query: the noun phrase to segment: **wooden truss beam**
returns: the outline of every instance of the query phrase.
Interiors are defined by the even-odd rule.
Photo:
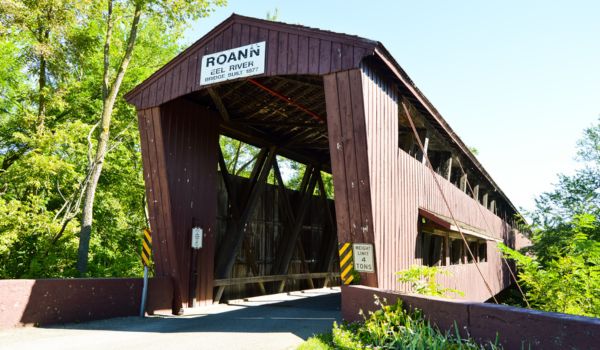
[[[300,191],[301,198],[299,206],[297,208],[297,215],[294,214],[291,204],[283,183],[278,167],[275,167],[275,175],[280,186],[279,187],[282,198],[286,224],[286,231],[288,234],[284,237],[280,235],[277,256],[272,268],[272,274],[287,274],[294,250],[298,243],[303,222],[310,203],[310,199],[315,188],[317,176],[316,173],[321,172],[318,168],[313,166],[307,165],[303,178]],[[279,290],[281,291],[285,283],[281,283]]]
[[[235,230],[239,230],[238,224],[240,217],[239,204],[236,191],[232,188],[232,184],[221,149],[219,147],[219,166],[221,170],[221,175],[223,179],[228,197],[228,201],[231,209],[231,215],[227,220],[227,227],[233,226]],[[254,276],[259,275],[259,269],[254,255],[245,236],[243,243],[243,247],[247,262]],[[263,283],[259,282],[259,287],[262,294],[266,294],[266,290]]]
[[[214,280],[214,286],[227,286],[247,284],[253,283],[272,282],[278,281],[299,280],[305,279],[328,278],[334,278],[339,277],[339,273],[327,272],[321,272],[319,273],[308,273],[294,274],[278,275],[258,276],[238,278],[222,279]]]
[[[324,171],[331,172],[330,164],[328,157],[325,153],[316,151],[312,152],[308,152],[304,149],[293,149],[286,145],[283,145],[286,141],[275,138],[271,135],[238,124],[228,123],[221,123],[221,133],[228,136],[258,147],[270,147],[274,145],[278,145],[278,154],[279,154],[295,161],[306,164],[311,163],[323,164],[325,166]]]
[[[253,79],[248,79],[249,82],[255,85],[261,89],[297,108],[301,110],[313,118],[317,120],[322,123],[324,123],[325,119],[292,99],[264,85]]]
[[[207,90],[209,94],[219,113],[224,121],[228,122],[230,121],[230,117],[228,112],[221,98],[215,88],[209,87]]]
[[[228,225],[225,237],[220,247],[215,272],[215,277],[221,279],[229,277],[238,254],[242,245],[248,219],[254,210],[260,196],[265,188],[267,177],[271,169],[276,153],[276,147],[268,149],[262,149],[256,162],[252,174],[247,196],[236,225]],[[223,291],[220,287],[214,299],[216,303],[219,301]]]

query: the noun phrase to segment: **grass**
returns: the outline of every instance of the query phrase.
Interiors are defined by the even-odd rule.
[[[312,337],[308,339],[300,345],[297,349],[300,350],[324,350],[333,349],[332,344],[332,338],[331,333],[327,334],[319,334]]]
[[[340,349],[344,350],[367,349],[450,350],[459,349],[470,350],[489,349],[493,350],[502,348],[496,342],[482,345],[469,338],[465,339],[461,336],[456,325],[453,333],[443,332],[436,327],[431,325],[422,315],[419,311],[409,312],[403,309],[400,301],[393,305],[387,305],[376,297],[375,302],[381,309],[363,316],[365,322],[345,323],[340,325],[334,323],[331,333],[316,335],[310,338],[299,346],[298,350],[319,350]]]

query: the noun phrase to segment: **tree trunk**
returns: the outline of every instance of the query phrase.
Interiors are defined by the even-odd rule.
[[[47,84],[47,60],[44,52],[39,55],[40,64],[39,68],[38,87],[39,92],[38,101],[38,119],[36,128],[38,133],[39,134],[43,133],[45,125],[46,101],[46,95],[45,88]],[[50,36],[50,30],[41,27],[40,30],[41,34],[38,39],[38,42],[43,45],[48,44]],[[51,17],[51,12],[49,12],[48,17]]]
[[[99,136],[95,159],[91,165],[92,169],[90,175],[90,179],[86,191],[83,207],[79,245],[78,252],[77,270],[82,277],[86,275],[87,271],[88,256],[89,250],[89,244],[91,235],[93,216],[93,208],[96,191],[103,166],[105,155],[108,148],[108,143],[110,134],[109,131],[114,101],[105,101],[102,117],[102,128]]]
[[[105,64],[104,68],[103,89],[103,108],[101,120],[101,128],[95,155],[91,164],[90,179],[86,189],[86,194],[83,206],[78,254],[77,269],[79,273],[83,278],[87,273],[89,246],[92,228],[94,201],[99,179],[102,171],[104,161],[108,147],[112,114],[115,102],[125,73],[131,58],[137,35],[138,26],[141,14],[141,2],[137,3],[135,9],[125,53],[119,65],[118,72],[111,87],[108,87],[109,78],[109,49],[112,30],[112,1],[109,1],[109,14],[107,18],[107,30],[104,54],[104,60]]]
[[[41,54],[40,59],[39,86],[38,114],[37,129],[38,133],[42,133],[44,129],[45,115],[46,110],[45,95],[45,91],[44,91],[46,84],[46,61],[45,57]]]

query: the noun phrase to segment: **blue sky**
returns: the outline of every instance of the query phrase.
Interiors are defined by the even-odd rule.
[[[581,137],[583,129],[593,124],[600,116],[600,1],[505,1],[493,3],[486,1],[294,1],[230,0],[228,6],[216,10],[212,16],[193,23],[186,35],[186,42],[192,43],[234,12],[243,15],[265,18],[267,12],[278,8],[280,21],[357,35],[382,42],[468,146],[478,148],[480,161],[516,206],[532,209],[535,196],[552,188],[557,173],[572,173],[578,163],[574,160],[576,141]]]

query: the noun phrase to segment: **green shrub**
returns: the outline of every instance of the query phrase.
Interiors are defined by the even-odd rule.
[[[301,345],[298,349],[340,349],[344,350],[363,349],[407,349],[411,350],[440,349],[446,350],[459,349],[501,349],[497,344],[480,345],[471,339],[462,339],[455,325],[455,333],[442,332],[436,327],[431,325],[423,316],[420,311],[410,312],[403,309],[400,299],[396,304],[388,305],[375,295],[375,302],[380,309],[374,312],[369,312],[368,316],[363,314],[364,322],[358,323],[345,323],[340,325],[335,322],[331,334],[319,335],[310,339]]]
[[[570,236],[569,240],[561,244],[554,244],[552,249],[539,248],[543,243],[541,234],[535,234],[533,238],[534,249],[540,250],[534,256],[526,255],[499,244],[499,248],[506,258],[514,260],[518,268],[518,277],[523,287],[528,300],[532,307],[540,310],[573,314],[594,317],[600,317],[600,242],[590,237],[597,233],[600,226],[595,217],[587,214],[582,214],[574,217],[572,221],[561,230],[562,236]],[[550,234],[559,235],[549,230],[544,232],[546,240]]]
[[[464,293],[458,290],[450,288],[445,288],[438,284],[436,278],[438,274],[450,275],[451,274],[448,270],[443,270],[437,267],[421,266],[414,265],[409,269],[397,272],[398,277],[398,281],[410,284],[411,288],[415,293],[424,295],[446,297],[450,297],[449,293],[452,293],[463,297]]]

